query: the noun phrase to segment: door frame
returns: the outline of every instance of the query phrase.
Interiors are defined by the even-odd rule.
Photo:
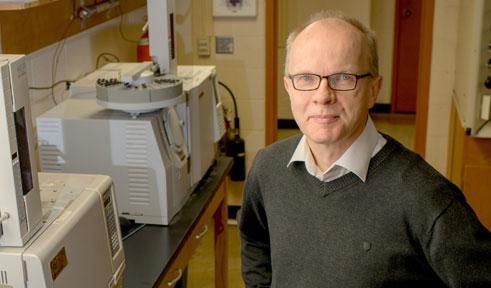
[[[277,137],[277,75],[278,71],[277,67],[278,25],[278,18],[277,0],[264,0],[266,5],[265,28],[265,53],[266,57],[265,62],[266,67],[265,76],[265,145],[269,145],[276,141]]]

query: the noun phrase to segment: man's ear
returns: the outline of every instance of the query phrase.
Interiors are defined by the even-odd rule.
[[[292,88],[292,83],[289,77],[285,76],[283,76],[283,81],[286,92],[290,95],[290,92]]]
[[[381,75],[374,77],[374,79],[372,81],[370,88],[370,93],[368,101],[369,101],[369,108],[371,108],[374,106],[379,93],[382,87],[382,84],[383,80]]]

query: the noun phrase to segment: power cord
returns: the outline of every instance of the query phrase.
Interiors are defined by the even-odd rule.
[[[40,87],[28,87],[29,90],[47,90],[52,89],[60,84],[65,83],[66,85],[66,90],[69,90],[70,85],[76,81],[77,80],[60,80],[50,86]]]
[[[220,81],[218,81],[219,85],[220,85],[225,88],[231,97],[233,102],[234,108],[234,116],[235,114],[234,121],[234,127],[235,131],[234,135],[240,135],[240,121],[238,115],[236,99],[233,93],[229,87],[227,85]]]
[[[51,94],[52,99],[55,105],[59,104],[56,100],[54,93],[54,87],[56,86],[54,82],[56,78],[56,74],[58,65],[59,57],[61,53],[63,47],[66,41],[66,37],[72,24],[75,22],[76,18],[72,18],[65,29],[60,39],[55,50],[52,61],[52,77]]]
[[[489,123],[491,122],[491,119],[489,119],[487,120],[477,128],[475,134],[477,135],[480,131],[481,130]]]
[[[96,61],[96,69],[100,68],[99,67],[100,60],[103,59],[107,62],[120,62],[120,61],[119,57],[114,54],[106,52],[102,52],[104,53],[99,54]],[[105,56],[109,56],[113,58],[114,58],[115,61],[110,61],[112,60],[108,58]]]
[[[227,137],[226,152],[227,156],[233,157],[234,161],[232,167],[230,171],[230,179],[233,181],[245,181],[245,144],[244,140],[240,136],[240,126],[237,107],[236,99],[233,93],[229,87],[222,82],[218,81],[219,85],[225,88],[233,100],[235,117],[234,118],[234,134],[232,138]]]

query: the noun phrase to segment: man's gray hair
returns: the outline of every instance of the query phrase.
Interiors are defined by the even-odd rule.
[[[346,22],[350,24],[360,31],[366,38],[369,50],[369,71],[374,77],[379,75],[378,61],[377,42],[375,33],[370,29],[356,19],[348,16],[340,11],[332,10],[325,10],[320,12],[313,14],[308,21],[299,26],[290,33],[287,39],[286,46],[286,55],[284,71],[285,75],[289,74],[288,73],[288,64],[291,47],[294,41],[301,32],[308,26],[318,21],[329,19],[338,19]]]

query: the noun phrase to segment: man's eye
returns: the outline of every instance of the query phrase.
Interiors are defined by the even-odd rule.
[[[351,75],[345,74],[340,74],[339,76],[339,80],[344,81],[351,80]]]
[[[315,77],[311,75],[300,75],[297,77],[298,81],[305,82],[313,82],[315,79]]]
[[[347,81],[345,80],[350,80],[351,79],[351,75],[345,74],[341,74],[341,78],[340,76],[341,80]]]
[[[350,77],[352,76],[348,74],[334,74],[330,76],[330,82],[333,83],[343,81],[349,81],[353,78]]]

